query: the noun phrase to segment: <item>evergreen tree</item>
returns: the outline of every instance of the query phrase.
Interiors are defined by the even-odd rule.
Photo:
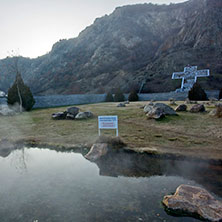
[[[132,90],[129,95],[128,98],[129,101],[138,101],[139,98],[137,94],[136,90]]]
[[[105,101],[108,102],[114,102],[114,100],[113,96],[111,92],[108,92],[106,96],[106,97]]]
[[[222,89],[221,87],[219,94],[219,100],[222,99]]]
[[[8,97],[7,101],[9,105],[13,105],[17,102],[20,106],[20,110],[21,112],[23,107],[26,111],[30,111],[35,103],[35,101],[31,92],[31,91],[28,86],[25,85],[21,76],[20,73],[17,72],[16,78],[15,81],[12,86],[8,91]]]
[[[188,93],[188,96],[189,100],[201,101],[208,100],[207,96],[205,92],[202,88],[198,83],[195,83]]]
[[[114,96],[114,101],[117,102],[121,102],[125,100],[125,98],[123,94],[123,93],[119,87],[116,91],[115,95]]]

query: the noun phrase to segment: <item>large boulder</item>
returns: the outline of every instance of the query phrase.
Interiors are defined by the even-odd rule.
[[[98,144],[93,144],[93,145],[90,150],[85,156],[85,158],[91,161],[95,161],[99,159],[103,156],[107,154],[108,150],[108,144],[106,143],[96,143]]]
[[[164,196],[163,203],[166,207],[169,212],[180,214],[185,214],[193,216],[197,216],[203,219],[210,221],[222,221],[222,202],[221,202],[217,200],[203,188],[187,185],[180,185],[176,190],[176,191],[174,195],[170,195]]]
[[[157,120],[162,118],[165,117],[164,111],[160,108],[158,107],[153,107],[153,109],[149,111],[146,115],[148,119],[155,119]]]
[[[73,114],[71,115],[76,116],[79,112],[79,108],[77,107],[71,107],[67,109],[67,113],[69,114]]]
[[[156,103],[153,105],[149,105],[149,104],[144,107],[144,111],[145,113],[149,113],[150,111],[154,112],[153,109],[156,110],[158,107],[158,113],[161,109],[163,111],[161,112],[165,115],[177,115],[173,108],[172,108],[169,106],[163,103]]]
[[[61,112],[53,113],[52,115],[52,119],[57,120],[61,120],[66,119],[67,114],[66,110],[65,112]]]
[[[192,106],[190,110],[191,113],[205,112],[205,106],[202,104],[196,104]]]
[[[185,111],[187,110],[187,105],[183,104],[182,104],[178,106],[177,106],[175,110],[176,112]]]

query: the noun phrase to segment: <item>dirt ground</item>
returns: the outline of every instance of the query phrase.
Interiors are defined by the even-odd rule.
[[[160,121],[148,120],[142,108],[148,102],[132,102],[124,107],[116,107],[118,103],[103,103],[77,106],[83,111],[91,111],[96,117],[86,120],[51,120],[51,114],[55,112],[65,111],[68,107],[51,108],[47,109],[38,109],[13,116],[5,117],[0,115],[0,139],[7,139],[14,142],[20,141],[24,141],[29,144],[33,143],[37,145],[45,144],[51,146],[60,146],[66,148],[76,146],[89,146],[94,143],[98,136],[98,125],[97,116],[102,115],[118,115],[119,123],[119,135],[122,139],[130,148],[139,152],[149,152],[191,156],[210,159],[222,159],[222,118],[210,117],[209,112],[215,108],[215,103],[211,103],[205,104],[207,112],[198,114],[187,112],[181,112],[176,116],[169,116]],[[103,129],[102,134],[106,135],[115,136],[115,130],[104,131]],[[193,105],[189,104],[188,110]],[[183,102],[177,102],[178,105]],[[174,108],[177,106],[171,106]]]

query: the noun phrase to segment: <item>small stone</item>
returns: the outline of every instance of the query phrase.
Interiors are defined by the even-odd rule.
[[[202,104],[195,104],[195,106],[194,104],[190,110],[191,113],[205,112],[205,106]]]
[[[123,103],[120,103],[116,106],[119,107],[124,107],[127,106]]]
[[[175,110],[176,112],[185,111],[187,110],[187,105],[183,104],[179,105]]]

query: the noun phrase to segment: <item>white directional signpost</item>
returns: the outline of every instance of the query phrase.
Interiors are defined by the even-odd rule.
[[[209,69],[201,70],[197,70],[197,66],[189,66],[184,68],[184,72],[174,72],[172,76],[172,79],[182,79],[182,81],[181,88],[176,90],[176,92],[179,92],[188,91],[192,88],[194,84],[197,80],[198,77],[206,77],[210,75],[210,73]]]
[[[118,136],[118,116],[98,116],[98,121],[99,137],[101,134],[101,129],[115,129],[116,131],[116,136]]]

